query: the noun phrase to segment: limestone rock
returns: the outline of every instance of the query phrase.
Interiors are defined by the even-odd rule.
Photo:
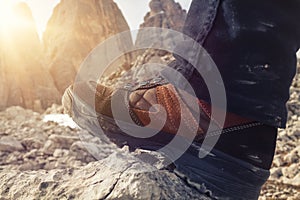
[[[20,142],[18,141],[13,137],[7,136],[3,136],[5,137],[0,138],[0,151],[9,152],[17,151],[21,151],[25,149],[24,148]]]
[[[106,143],[82,130],[63,127],[56,123],[50,121],[46,122],[41,119],[44,115],[34,114],[34,112],[17,107],[12,107],[0,113],[0,140],[16,142],[12,146],[17,147],[21,145],[20,140],[26,147],[21,151],[15,151],[9,152],[0,148],[0,199],[116,199],[204,199],[209,199],[207,196],[178,176],[174,173],[161,167],[161,164],[141,162],[142,157],[148,158],[155,155],[150,152],[144,151],[138,151],[130,154],[128,148],[119,149],[111,143]],[[24,115],[23,123],[13,123],[14,119],[12,114]],[[96,153],[98,160],[96,161],[90,154],[91,150]],[[44,151],[47,145],[49,152]]]
[[[175,1],[173,0],[152,0],[149,4],[151,11],[147,13],[145,17],[144,18],[144,23],[140,25],[141,28],[148,27],[155,27],[166,28],[175,30],[180,31],[183,27],[186,16],[186,11],[182,9],[182,8],[179,3],[175,3]]]
[[[62,93],[74,80],[82,62],[90,52],[94,48],[99,44],[108,38],[116,34],[129,30],[129,27],[116,3],[111,0],[62,0],[55,8],[52,16],[49,21],[43,38],[45,51],[48,59],[48,63],[51,74],[55,80],[55,84],[59,91]],[[122,51],[133,45],[132,39],[130,34],[125,34],[118,42],[117,47]],[[125,65],[130,59],[129,55],[120,59],[116,65]],[[99,63],[99,67],[107,67],[105,66],[101,66]]]
[[[58,103],[60,100],[52,78],[45,66],[45,61],[42,52],[42,48],[31,12],[30,8],[24,3],[19,3],[14,7],[15,15],[19,15],[13,21],[1,24],[0,29],[0,99],[0,111],[10,106],[22,106],[37,111],[41,111],[54,103]]]
[[[185,10],[183,10],[179,3],[175,3],[175,1],[173,0],[152,0],[149,4],[150,10],[151,8],[150,12],[148,12],[144,18],[144,22],[140,25],[140,28],[153,27],[163,28],[170,29],[177,31],[181,31],[184,25],[185,20],[187,15]],[[148,34],[144,32],[139,32],[137,36],[136,43],[136,45],[138,45],[148,38],[150,38]],[[164,38],[161,40],[166,40],[171,38]]]
[[[9,170],[0,173],[0,190],[3,191],[0,195],[2,199],[8,198],[17,199],[53,199],[54,197],[58,199],[139,199],[191,199],[206,200],[210,199],[206,195],[199,192],[198,190],[188,186],[185,182],[172,173],[165,170],[156,170],[152,172],[142,172],[141,169],[145,169],[154,168],[149,165],[138,162],[128,154],[122,154],[118,153],[100,161],[91,163],[78,169],[56,169],[47,171],[36,171],[28,173]]]

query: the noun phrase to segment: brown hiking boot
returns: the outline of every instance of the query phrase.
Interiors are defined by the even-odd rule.
[[[171,84],[167,82],[162,78],[156,78],[149,81],[145,81],[141,83],[133,85],[128,84],[124,88],[116,90],[93,82],[87,82],[77,83],[68,88],[65,93],[62,100],[65,111],[78,123],[77,117],[86,118],[96,111],[97,118],[109,118],[127,122],[144,127],[150,124],[152,129],[160,129],[164,132],[170,134],[176,134],[180,126],[187,133],[182,137],[189,137],[191,132],[196,133],[198,139],[203,139],[210,122],[218,129],[222,129],[222,125],[211,119],[210,106],[203,101],[199,100],[186,92],[176,88]],[[233,114],[227,113],[224,128],[250,122],[250,120],[245,119]],[[131,119],[127,119],[121,116],[125,112],[129,113]],[[195,110],[191,104],[196,104],[199,110]],[[114,96],[116,102],[112,108],[112,100]],[[113,109],[120,112],[116,115],[113,115]],[[165,122],[162,128],[159,128],[163,120]],[[90,113],[83,113],[88,111]]]
[[[114,117],[112,109],[112,97],[118,93],[117,102],[121,102],[117,105],[115,105],[115,110],[122,110],[117,107],[128,107],[127,113],[128,111],[132,121],[137,125],[142,126],[146,126],[151,123],[151,128],[155,129],[162,120],[166,121],[162,129],[162,130],[168,133],[176,134],[182,119],[183,125],[186,130],[195,131],[199,134],[203,134],[204,133],[203,129],[199,127],[198,123],[187,104],[181,98],[179,93],[175,87],[159,78],[157,78],[151,81],[146,81],[136,85],[137,86],[127,85],[123,89],[115,90],[93,82],[86,82],[75,84],[67,89],[62,100],[65,110],[70,116],[74,118],[74,109],[73,104],[75,100],[79,98],[88,107],[94,107],[96,113],[114,119],[119,118],[118,116]],[[197,103],[195,98],[193,98],[189,95],[189,99]],[[153,105],[161,105],[159,106],[152,107]],[[131,120],[125,119],[126,122]],[[166,117],[166,120],[161,118]]]

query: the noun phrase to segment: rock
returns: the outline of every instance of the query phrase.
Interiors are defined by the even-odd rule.
[[[271,173],[270,178],[272,180],[278,180],[278,178],[279,178],[283,175],[282,170],[281,168],[272,168],[270,171],[270,175]]]
[[[4,112],[5,118],[12,120],[13,118],[14,122],[21,123],[25,121],[29,118],[31,118],[35,117],[37,113],[34,113],[34,112],[30,110],[26,110],[23,108],[19,106],[13,106],[15,107],[10,107],[5,110]]]
[[[57,158],[62,157],[68,156],[69,152],[68,150],[62,149],[56,149],[53,154],[53,156]]]
[[[13,137],[9,136],[5,136],[0,139],[0,151],[9,152],[19,151],[23,151],[24,149],[24,148],[20,142],[18,141]]]
[[[298,116],[297,115],[293,115],[292,118],[292,120],[297,121],[298,120]]]
[[[26,199],[51,199],[55,197],[58,199],[183,199],[192,199],[205,200],[210,198],[188,185],[174,174],[165,170],[161,170],[144,173],[138,169],[153,169],[153,167],[144,163],[140,163],[128,154],[115,154],[101,161],[91,163],[78,169],[67,169],[43,171],[35,171],[28,173],[13,171],[12,170],[0,172],[0,191],[6,191],[1,194],[1,198]]]
[[[24,147],[28,150],[33,149],[39,149],[43,147],[44,146],[44,142],[46,142],[42,139],[33,137],[34,138],[26,138],[21,142]]]
[[[30,9],[26,3],[19,3],[14,7],[16,15],[20,16],[14,20],[18,19],[21,21],[9,23],[11,27],[1,27],[0,31],[0,96],[1,100],[0,105],[0,111],[11,106],[20,106],[41,112],[46,108],[50,106],[54,103],[58,103],[60,100],[59,94],[55,87],[52,77],[46,67],[41,45]]]
[[[126,71],[122,68],[120,68],[113,73],[109,76],[98,81],[101,82],[100,83],[109,87],[113,87],[118,88],[124,87],[127,83],[132,82],[137,82],[137,83],[157,77],[158,73],[162,71],[168,63],[175,59],[170,53],[164,54],[164,56],[161,55],[162,51],[155,49],[150,49],[143,52],[138,52],[142,54],[140,55],[136,54],[137,58],[135,62],[132,66],[130,70]]]
[[[299,146],[290,152],[285,156],[284,155],[284,159],[287,163],[291,164],[292,163],[298,162],[300,157],[300,146]]]
[[[79,140],[79,138],[75,136],[62,135],[52,134],[54,135],[50,135],[47,141],[46,141],[44,146],[42,150],[45,154],[49,155],[53,155],[56,149],[65,149],[69,150],[73,143]]]
[[[80,128],[78,126],[72,119],[69,115],[63,114],[52,114],[54,113],[50,114],[44,115],[43,121],[48,122],[53,122],[65,127],[67,127],[72,129],[76,129]]]
[[[284,163],[284,162],[281,156],[279,155],[275,155],[273,161],[273,165],[274,163],[275,167],[279,167],[283,165]]]
[[[49,138],[53,143],[57,145],[62,149],[69,149],[74,142],[79,140],[79,138],[75,136],[59,135],[53,134],[55,135],[51,135]]]
[[[70,148],[71,155],[74,155],[78,161],[79,160],[80,160],[84,162],[88,162],[95,161],[95,160],[88,150],[88,148],[90,149],[97,148],[97,145],[92,144],[94,143],[89,143],[80,141],[76,141],[78,142],[73,143],[71,147]],[[107,155],[100,151],[97,151],[100,153],[97,156],[107,157]]]
[[[299,171],[298,172],[297,176],[296,176],[292,179],[291,184],[298,187],[300,186],[300,175]],[[298,171],[299,169],[299,167],[298,165]]]
[[[5,160],[6,164],[8,164],[17,165],[18,163],[18,155],[17,155],[13,152],[14,153],[9,153]]]
[[[172,29],[174,30],[181,31],[183,27],[185,21],[186,15],[186,11],[182,9],[182,8],[179,3],[175,3],[175,1],[173,0],[151,0],[149,4],[150,9],[150,13],[149,11],[144,18],[144,23],[140,25],[140,28],[151,27],[156,27]]]
[[[299,200],[300,198],[300,193],[296,193],[295,196],[291,196],[286,199],[288,200]]]
[[[283,175],[288,178],[292,178],[296,176],[299,172],[299,164],[294,163],[290,165],[291,166],[286,167],[285,166],[282,170]]]
[[[298,187],[300,186],[300,174],[299,174],[293,178],[288,178],[286,177],[282,178],[282,183],[289,185],[290,185]]]
[[[54,153],[55,149],[59,148],[59,144],[55,144],[52,140],[47,140],[42,150],[44,154],[51,155]]]
[[[28,161],[21,165],[18,169],[22,171],[28,171],[37,170],[41,168],[37,162],[32,160],[28,160]]]
[[[28,159],[36,158],[38,155],[38,150],[36,149],[32,149],[32,150],[24,154],[23,158]]]
[[[51,107],[47,108],[47,110],[43,113],[47,115],[50,114],[63,114],[63,111],[64,109],[62,105],[54,104],[53,104]]]
[[[43,37],[45,49],[51,74],[55,81],[55,84],[61,93],[72,83],[82,62],[90,52],[94,48],[99,44],[108,38],[116,34],[129,30],[129,27],[126,21],[116,3],[111,0],[87,0],[83,1],[63,0],[56,6],[50,19]],[[123,36],[118,42],[115,47],[124,50],[133,45],[132,39],[130,33]],[[119,66],[131,61],[130,55],[126,55],[119,59],[115,65]]]
[[[300,123],[298,129],[293,131],[292,134],[293,135],[298,138],[300,138]]]
[[[140,25],[140,28],[153,27],[163,28],[170,29],[177,31],[181,31],[183,27],[186,17],[186,11],[182,9],[182,8],[179,3],[175,3],[175,1],[173,0],[154,0],[150,1],[149,6],[151,10],[146,15],[144,18],[144,22]],[[138,32],[137,38],[135,44],[139,46],[141,44],[149,38],[149,33],[142,32]],[[175,40],[166,36],[160,40],[164,41]]]

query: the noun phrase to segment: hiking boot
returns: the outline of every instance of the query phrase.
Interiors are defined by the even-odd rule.
[[[153,118],[152,127],[154,130],[161,119],[166,121],[161,131],[176,135],[182,118],[183,125],[186,130],[195,131],[200,135],[204,133],[203,127],[201,128],[189,107],[184,101],[175,87],[161,78],[155,78],[155,79],[132,85],[128,84],[123,89],[113,89],[91,81],[74,84],[67,89],[62,100],[65,110],[70,116],[74,118],[74,102],[79,100],[88,108],[94,108],[98,116],[121,120],[128,122],[134,122],[134,124],[142,127],[147,126]],[[121,112],[118,116],[113,116],[112,101],[113,96],[119,104],[115,105],[115,110],[121,110],[121,107],[128,108],[127,112],[129,112],[131,119],[120,119]],[[204,116],[206,124],[210,121],[207,116]],[[191,100],[196,100],[190,95],[187,97]],[[166,119],[162,119],[162,115],[166,115]],[[154,105],[161,105],[158,107]],[[208,125],[202,125],[205,127]]]
[[[227,129],[238,125],[247,124],[253,121],[231,113],[226,113],[226,119],[223,127],[216,121],[211,118],[211,108],[209,104],[192,96],[186,92],[176,88],[161,77],[158,77],[144,82],[133,84],[127,84],[124,88],[118,89],[113,89],[102,85],[92,81],[77,83],[69,87],[63,96],[62,100],[65,111],[80,125],[85,124],[81,121],[94,115],[101,127],[107,120],[112,123],[116,120],[125,122],[128,126],[135,125],[142,127],[147,127],[151,122],[151,127],[146,128],[156,129],[171,137],[178,133],[179,126],[181,126],[181,130],[185,130],[186,135],[180,135],[189,139],[191,132],[196,134],[195,140],[201,141],[205,136],[209,125],[213,125],[218,132],[223,128]],[[122,116],[124,112],[129,113],[130,119]],[[112,99],[116,97],[116,103],[112,109]],[[115,116],[112,110],[121,111]],[[162,128],[159,128],[162,121],[165,121]],[[192,105],[193,103],[197,105],[198,111]]]

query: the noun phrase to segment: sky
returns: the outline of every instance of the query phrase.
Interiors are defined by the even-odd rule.
[[[53,8],[61,1],[59,0],[19,0],[28,4],[32,11],[33,16],[36,23],[36,25],[40,36],[41,38],[42,34],[46,28],[47,23],[50,18],[52,14]]]
[[[150,10],[148,5],[151,0],[114,0],[118,5],[127,21],[132,31],[133,30],[138,29],[140,24],[141,24],[146,13]],[[45,29],[48,21],[51,16],[53,9],[61,0],[0,0],[0,1],[12,1],[16,2],[21,1],[26,2],[30,7],[32,11],[37,27],[40,37]],[[190,6],[191,0],[174,0],[180,3],[184,9],[188,10],[189,6]]]

